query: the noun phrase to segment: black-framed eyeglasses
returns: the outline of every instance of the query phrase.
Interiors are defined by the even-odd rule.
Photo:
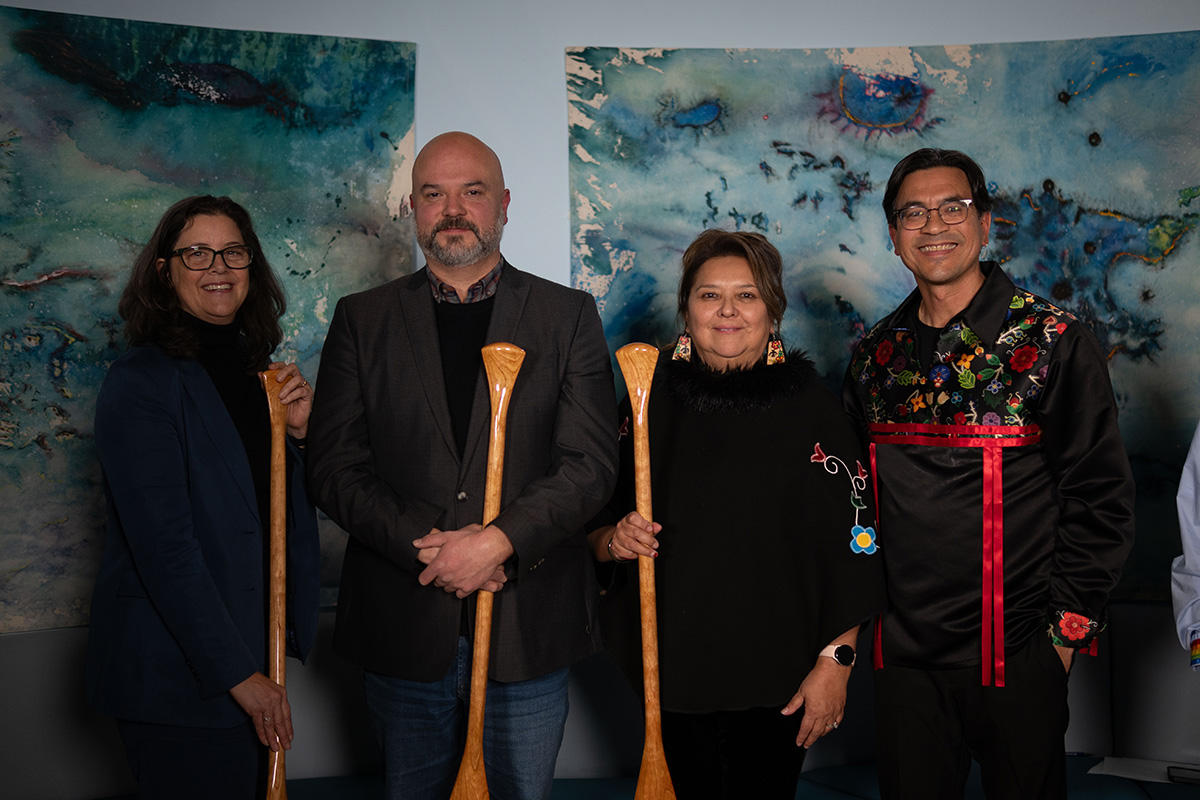
[[[936,212],[943,223],[947,225],[954,225],[959,224],[966,220],[970,207],[973,203],[973,199],[958,199],[945,201],[936,208],[928,208],[917,205],[908,206],[895,211],[893,215],[903,229],[910,230],[918,230],[922,228],[928,223],[931,213]]]
[[[204,246],[190,246],[171,251],[170,256],[179,256],[187,269],[195,271],[202,271],[210,269],[219,253],[225,266],[231,269],[239,270],[247,268],[253,260],[253,254],[250,248],[246,246],[232,246],[217,250]]]

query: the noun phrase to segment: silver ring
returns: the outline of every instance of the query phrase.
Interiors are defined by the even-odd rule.
[[[271,721],[271,717],[269,716],[264,716],[263,719],[264,723],[270,723]]]

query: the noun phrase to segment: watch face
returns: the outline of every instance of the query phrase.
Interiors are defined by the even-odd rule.
[[[855,660],[855,651],[850,645],[840,645],[834,651],[834,659],[843,666],[852,666]]]

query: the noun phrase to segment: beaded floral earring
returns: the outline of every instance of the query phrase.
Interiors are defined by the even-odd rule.
[[[672,360],[677,361],[685,361],[690,362],[691,352],[691,341],[686,328],[685,331],[679,335],[677,342],[672,355]]]
[[[766,350],[766,355],[765,359],[768,366],[785,363],[786,359],[785,352],[780,338],[778,332],[773,330],[770,334]]]

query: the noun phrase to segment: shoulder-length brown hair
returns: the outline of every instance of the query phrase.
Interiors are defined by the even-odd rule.
[[[238,227],[243,241],[252,251],[247,294],[239,312],[248,345],[246,366],[248,370],[262,369],[283,338],[279,320],[286,309],[284,293],[263,251],[248,212],[230,197],[191,196],[172,205],[159,221],[150,239],[135,261],[129,280],[118,303],[118,312],[125,322],[124,336],[131,346],[156,345],[172,357],[193,358],[199,349],[196,336],[184,322],[184,314],[168,267],[157,267],[158,259],[169,260],[178,238],[195,216],[227,216]]]
[[[680,319],[685,321],[689,297],[701,266],[710,259],[723,256],[734,256],[744,258],[750,267],[753,278],[763,300],[774,327],[778,328],[786,310],[787,300],[782,283],[782,256],[763,234],[741,231],[733,232],[716,229],[709,229],[700,234],[688,247],[682,258],[682,273],[678,293],[678,314]]]

